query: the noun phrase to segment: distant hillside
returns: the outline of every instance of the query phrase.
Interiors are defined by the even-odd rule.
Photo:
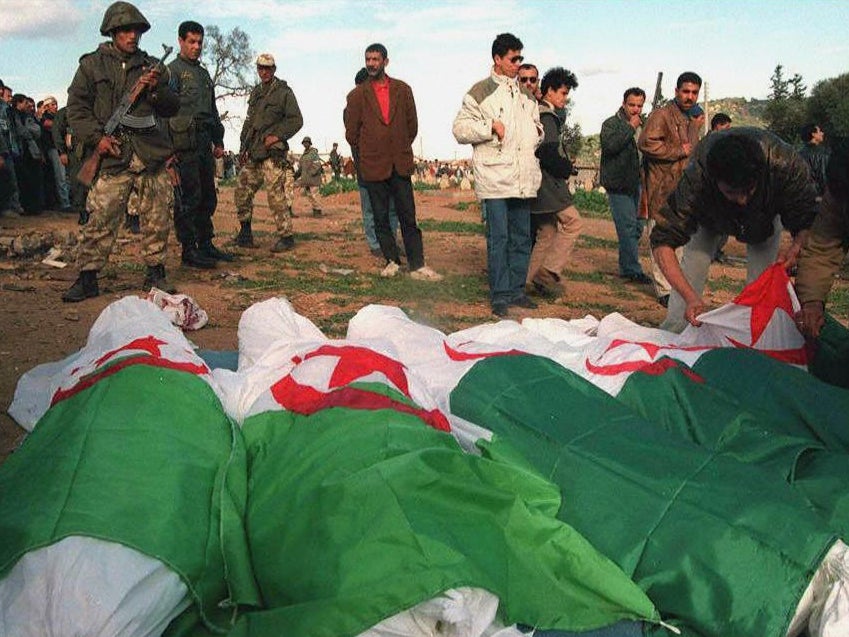
[[[739,97],[711,100],[708,110],[708,118],[719,112],[723,112],[727,114],[731,117],[733,126],[751,126],[763,128],[767,125],[763,118],[763,114],[768,101],[764,99],[748,99]]]
[[[762,128],[766,128],[766,123],[763,119],[763,114],[768,101],[764,99],[748,99],[741,97],[731,97],[733,98],[711,99],[708,108],[708,119],[720,111],[729,115],[732,120],[732,126],[750,126]],[[590,135],[582,136],[583,144],[576,163],[580,166],[597,166],[600,160],[600,142],[598,132]]]

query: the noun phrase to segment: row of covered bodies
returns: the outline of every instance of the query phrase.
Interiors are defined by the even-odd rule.
[[[839,425],[849,396],[787,363],[804,363],[803,346],[785,306],[758,323],[744,303],[718,312],[714,326],[675,335],[636,326],[615,315],[598,322],[537,319],[480,326],[450,335],[416,324],[397,309],[370,305],[352,318],[345,341],[329,340],[285,301],[275,298],[248,309],[240,322],[238,369],[211,368],[153,304],[129,297],[106,308],[83,350],[63,361],[41,366],[22,377],[9,413],[32,433],[0,469],[0,617],[4,634],[180,635],[223,631],[233,635],[417,635],[448,627],[456,635],[517,635],[532,628],[566,632],[603,629],[622,636],[678,629],[689,635],[825,635],[845,633],[846,583],[844,533],[849,522],[840,496],[849,441]],[[789,290],[784,274],[772,269],[765,285]],[[734,341],[769,350],[776,359],[727,345]]]

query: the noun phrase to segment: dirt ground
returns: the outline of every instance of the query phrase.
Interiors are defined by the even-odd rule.
[[[471,191],[449,190],[417,193],[418,218],[423,229],[427,264],[447,276],[443,283],[382,279],[377,275],[383,263],[370,254],[362,234],[358,193],[346,193],[324,198],[324,217],[312,217],[307,200],[298,198],[295,205],[296,250],[273,255],[274,228],[263,192],[258,195],[253,227],[259,248],[248,250],[228,245],[238,229],[231,188],[222,188],[215,220],[218,244],[237,253],[237,260],[207,271],[181,267],[178,248],[172,232],[166,270],[179,291],[192,296],[209,315],[209,325],[187,336],[202,349],[232,350],[237,348],[237,325],[242,311],[254,303],[275,296],[286,296],[298,311],[316,323],[330,337],[343,337],[348,319],[366,303],[397,304],[417,320],[449,332],[493,320],[489,310],[485,272],[486,239],[479,231],[480,214]],[[97,315],[110,303],[129,294],[140,294],[143,277],[138,237],[122,231],[108,266],[100,275],[100,296],[81,303],[65,304],[59,298],[76,277],[72,245],[79,231],[75,215],[46,212],[36,217],[0,218],[0,407],[0,463],[20,442],[25,434],[6,413],[19,377],[37,364],[56,361],[81,348]],[[599,317],[617,311],[640,324],[657,325],[665,315],[650,286],[626,283],[617,276],[616,234],[611,219],[585,217],[583,231],[567,274],[565,297],[552,302],[539,299],[539,309],[517,311],[511,318],[528,316],[572,319],[590,314]],[[711,279],[725,282],[705,294],[709,304],[720,305],[730,300],[743,285],[745,266],[713,265]],[[71,263],[63,270],[43,264],[45,239],[64,250],[59,259]],[[13,241],[34,244],[29,256],[5,254]],[[725,252],[741,257],[743,248],[732,241]],[[646,247],[643,267],[648,268]]]

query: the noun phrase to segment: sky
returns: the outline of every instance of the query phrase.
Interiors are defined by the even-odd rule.
[[[663,71],[663,96],[672,97],[676,76],[689,69],[701,74],[710,100],[728,97],[766,98],[775,65],[783,64],[787,78],[798,72],[810,89],[819,81],[849,72],[849,0],[691,0],[675,3],[664,0],[473,0],[462,1],[414,0],[205,0],[196,4],[173,0],[141,0],[135,3],[153,26],[142,38],[141,48],[159,56],[162,42],[176,47],[178,23],[190,19],[228,31],[237,26],[248,33],[255,53],[271,52],[277,60],[277,75],[292,86],[304,117],[304,127],[289,143],[298,152],[302,136],[309,135],[321,153],[328,152],[335,140],[348,155],[341,114],[356,71],[363,66],[365,46],[381,41],[389,51],[387,73],[408,83],[413,89],[419,117],[419,136],[414,144],[415,154],[449,160],[471,157],[471,148],[456,143],[450,130],[465,91],[491,71],[491,43],[497,34],[508,31],[522,39],[526,61],[536,64],[542,73],[552,66],[564,66],[577,74],[579,85],[572,93],[571,119],[580,124],[585,135],[598,132],[604,119],[616,112],[626,87],[641,86],[651,99],[658,71]],[[79,57],[104,40],[98,31],[108,0],[0,0],[0,80],[37,100],[53,94],[63,106]],[[225,135],[225,145],[236,152],[245,98],[218,106],[234,115]]]

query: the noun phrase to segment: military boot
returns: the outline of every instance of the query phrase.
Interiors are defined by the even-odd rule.
[[[273,247],[271,249],[272,252],[283,252],[292,250],[295,246],[294,237],[291,235],[287,235],[289,236],[280,237]]]
[[[79,302],[99,295],[99,291],[97,279],[97,270],[90,270],[88,271],[81,271],[77,279],[70,289],[63,294],[62,299],[65,302]]]
[[[193,244],[187,244],[183,247],[181,260],[182,264],[188,266],[197,268],[208,269],[215,268],[216,264],[215,259],[205,254]]]
[[[167,293],[172,294],[176,293],[176,288],[167,281],[164,265],[160,264],[155,266],[147,266],[146,274],[143,285],[143,290],[148,290],[153,287],[157,288]]]
[[[236,238],[236,246],[243,247],[251,248],[255,247],[250,220],[245,222],[241,222],[241,226],[240,231]]]
[[[234,255],[228,252],[221,250],[214,245],[210,239],[199,243],[199,251],[209,258],[222,261],[231,262],[235,259]]]

